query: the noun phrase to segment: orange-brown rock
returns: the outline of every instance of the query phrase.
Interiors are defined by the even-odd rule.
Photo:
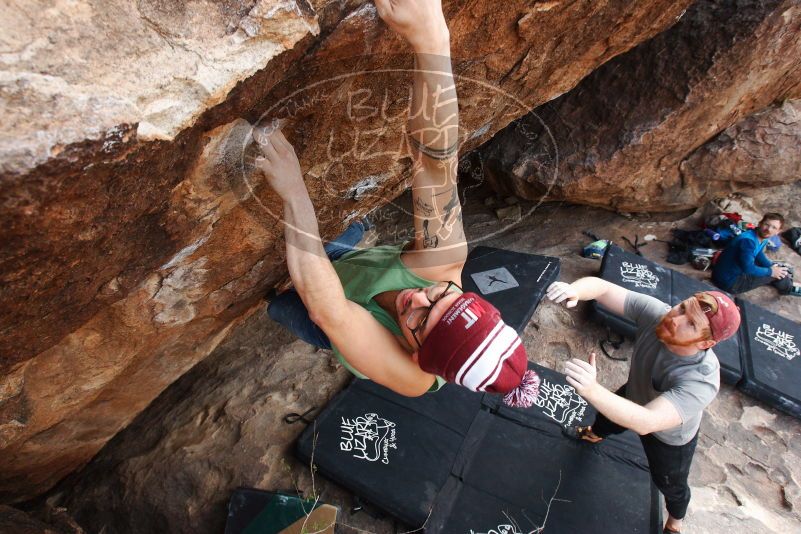
[[[795,0],[748,1],[702,0],[692,5],[673,28],[602,66],[571,91],[499,133],[484,150],[486,177],[498,189],[534,199],[558,199],[627,211],[668,211],[698,206],[707,200],[728,193],[799,178],[791,171],[799,166],[797,118],[792,124],[782,125],[782,111],[767,112],[735,126],[737,139],[749,139],[734,153],[724,149],[726,133],[707,147],[693,152],[729,127],[778,101],[801,96],[801,5]],[[748,168],[734,169],[749,150],[753,155]],[[793,132],[787,140],[778,140],[788,129]],[[749,167],[756,175],[746,178]]]
[[[280,117],[297,149],[325,236],[341,230],[345,222],[385,202],[403,189],[408,161],[399,142],[408,103],[409,52],[381,23],[371,3],[276,0],[110,1],[84,0],[55,4],[42,0],[23,3],[0,0],[4,12],[0,80],[0,244],[0,356],[0,501],[14,501],[39,493],[88,460],[170,383],[205,357],[253,307],[265,290],[283,276],[283,247],[275,197],[254,175],[242,172],[246,124]],[[473,149],[514,118],[570,89],[592,69],[671,25],[691,0],[617,1],[604,3],[520,2],[446,2],[460,95],[463,148]]]

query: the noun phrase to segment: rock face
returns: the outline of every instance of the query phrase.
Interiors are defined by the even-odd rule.
[[[372,3],[276,0],[77,2],[4,2],[0,84],[2,123],[0,134],[0,285],[0,502],[35,496],[84,463],[168,385],[209,354],[257,304],[263,291],[283,277],[282,228],[275,196],[248,170],[248,123],[280,119],[297,150],[326,236],[334,235],[349,220],[396,196],[403,188],[409,163],[399,142],[407,110],[410,57],[403,44],[380,23]],[[564,92],[599,65],[670,26],[691,0],[621,1],[603,3],[509,2],[500,10],[494,2],[446,1],[459,87],[463,150],[474,148],[512,120]]]
[[[309,473],[296,467],[289,445],[304,428],[304,424],[286,424],[282,418],[289,413],[301,414],[314,407],[321,408],[343,385],[350,375],[331,354],[299,341],[270,320],[263,309],[247,320],[207,358],[173,384],[127,428],[116,436],[88,466],[56,487],[58,495],[62,486],[70,489],[61,497],[57,497],[79,523],[96,531],[128,533],[163,532],[178,534],[223,532],[230,491],[238,485],[262,488],[281,488],[291,491],[297,485],[305,489],[310,487]],[[154,423],[159,419],[168,424]]]
[[[14,143],[5,138],[0,154],[1,172],[21,172],[47,161],[70,144],[103,138],[105,133],[122,124],[135,124],[137,140],[171,139],[194,123],[204,110],[223,101],[234,86],[264,67],[265,62],[292,47],[306,35],[320,33],[316,18],[293,1],[255,0],[250,2],[193,0],[186,2],[144,0],[133,6],[123,0],[58,3],[35,0],[22,6],[14,2],[4,2],[4,59],[3,86],[6,97],[3,112],[8,121],[3,132],[14,136]]]
[[[601,67],[569,93],[544,106],[497,135],[483,151],[487,178],[499,189],[533,199],[557,199],[628,211],[668,211],[698,206],[708,199],[731,192],[799,178],[789,170],[801,165],[796,143],[800,133],[794,104],[746,118],[778,101],[801,96],[801,6],[797,1],[701,0],[689,8],[678,24],[662,34]],[[736,150],[725,150],[726,137],[748,140]],[[557,173],[553,169],[553,142],[558,151]],[[734,124],[735,131],[714,137]],[[755,170],[754,177],[745,177],[749,169]],[[737,168],[747,158],[749,167]],[[783,123],[787,113],[795,118]],[[698,148],[712,140],[710,147]]]

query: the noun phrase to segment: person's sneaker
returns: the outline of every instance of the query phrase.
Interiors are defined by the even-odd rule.
[[[791,296],[801,297],[801,286],[795,285],[794,285],[791,290],[789,294]]]
[[[591,426],[571,426],[567,427],[562,427],[562,434],[572,439],[585,441],[593,444],[601,442],[605,439],[593,434]]]

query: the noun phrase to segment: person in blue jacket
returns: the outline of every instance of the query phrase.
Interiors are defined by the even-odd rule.
[[[801,296],[801,287],[794,286],[792,275],[786,267],[774,264],[764,253],[768,240],[780,232],[785,221],[781,214],[771,212],[764,215],[757,228],[746,231],[732,241],[722,252],[713,268],[712,275],[713,282],[722,289],[734,294],[746,292],[758,287],[769,284],[774,286],[780,294]]]

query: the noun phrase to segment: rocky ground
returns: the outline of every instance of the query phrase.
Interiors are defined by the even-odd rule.
[[[40,519],[63,508],[89,532],[222,532],[230,490],[238,486],[318,492],[323,501],[341,506],[340,532],[397,533],[409,529],[369,510],[352,513],[353,496],[294,460],[291,447],[304,425],[283,423],[284,414],[322,407],[350,378],[328,351],[317,351],[273,325],[260,307],[215,352],[167,390],[83,470],[67,480],[31,511]],[[686,532],[711,533],[746,530],[754,534],[801,531],[801,446],[796,438],[801,432],[801,423],[725,385],[706,414],[690,479],[694,494],[686,524]],[[563,280],[596,273],[600,263],[580,256],[585,229],[623,245],[622,237],[651,234],[666,240],[672,227],[692,228],[700,214],[624,216],[594,208],[555,204],[541,205],[498,198],[480,185],[468,190],[464,224],[474,243],[561,257]],[[524,339],[530,359],[559,371],[567,358],[585,356],[595,349],[605,331],[587,320],[581,308],[572,312],[544,301],[525,330]],[[768,198],[735,200],[737,209],[748,215],[751,209],[784,211],[793,225],[801,225],[800,182],[772,190]],[[390,242],[407,238],[409,198],[404,197],[373,215],[377,228],[369,242]],[[796,321],[801,317],[801,299],[777,298],[770,287],[749,293],[749,299]],[[625,381],[628,364],[599,357],[599,379],[612,389]],[[667,246],[655,241],[642,249],[646,257],[664,263]],[[777,256],[801,268],[801,257],[785,246]],[[709,274],[682,267],[683,272],[705,279]],[[627,342],[616,354],[628,355],[632,345]],[[511,219],[500,220],[496,210],[503,209]]]

